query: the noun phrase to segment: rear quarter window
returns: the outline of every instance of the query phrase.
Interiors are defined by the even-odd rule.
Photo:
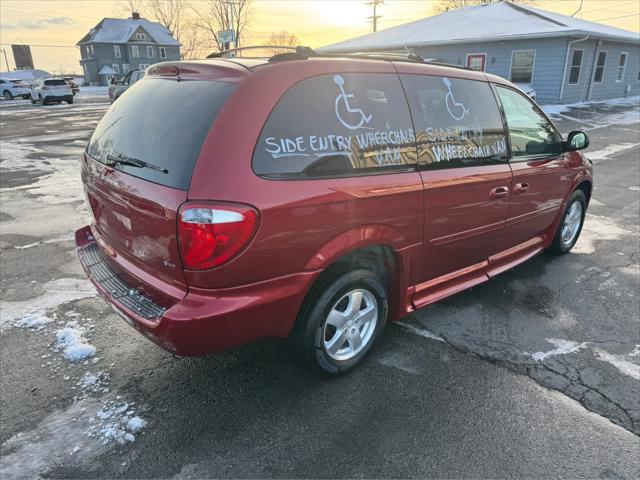
[[[507,146],[505,131],[498,105],[489,84],[479,81],[427,75],[400,75],[407,94],[416,129],[420,163],[427,169],[456,168],[508,161]]]
[[[166,169],[168,173],[150,168],[138,167],[117,163],[114,168],[137,177],[163,185],[184,190],[188,189],[195,164],[204,140],[218,112],[235,88],[235,84],[217,81],[184,80],[180,81],[156,78],[145,78],[130,88],[113,104],[95,129],[87,148],[87,154],[100,162],[110,164],[110,160],[121,155],[153,164],[161,170]]]
[[[275,178],[312,178],[332,176],[345,176],[410,170],[416,163],[415,137],[407,104],[397,74],[334,74],[319,76],[307,79],[295,85],[284,94],[268,118],[255,148],[253,159],[253,169],[258,175]]]

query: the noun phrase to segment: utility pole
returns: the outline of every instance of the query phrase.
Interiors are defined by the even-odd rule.
[[[6,63],[7,71],[8,72],[10,71],[9,64],[7,58],[6,51],[3,47],[2,51],[4,55],[5,63]]]
[[[382,17],[382,15],[378,15],[377,12],[377,6],[383,4],[384,0],[372,0],[367,3],[367,5],[373,6],[373,15],[367,18],[371,19],[370,20],[372,24],[373,29],[373,33],[377,31],[377,27],[378,19]]]

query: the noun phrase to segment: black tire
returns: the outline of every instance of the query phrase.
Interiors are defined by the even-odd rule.
[[[67,100],[67,103],[70,105],[74,103],[73,98],[69,98],[71,99]]]
[[[326,374],[334,376],[346,373],[360,363],[383,332],[387,320],[388,310],[387,292],[384,284],[376,274],[366,269],[350,270],[346,268],[335,268],[317,283],[308,294],[300,313],[291,339],[296,349],[310,365]],[[354,289],[364,289],[373,294],[377,303],[377,320],[372,334],[364,347],[353,357],[346,360],[337,360],[329,356],[324,345],[324,328],[329,314],[340,299]]]
[[[568,201],[555,235],[554,240],[548,251],[553,254],[558,255],[566,254],[573,248],[579,237],[583,226],[587,208],[587,203],[585,195],[582,190],[578,189],[573,192]],[[581,205],[581,214],[579,226],[577,232],[569,242],[564,242],[562,238],[562,232],[566,217],[575,201]]]
[[[3,97],[7,100],[12,100],[14,98],[12,93],[8,90],[5,90],[3,93]]]

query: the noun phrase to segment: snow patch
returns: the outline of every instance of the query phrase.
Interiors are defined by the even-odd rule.
[[[0,301],[0,309],[3,313],[0,316],[0,331],[14,325],[26,316],[32,314],[43,314],[49,309],[54,308],[72,301],[95,296],[97,295],[96,290],[88,280],[71,278],[62,278],[57,280],[49,281],[43,285],[44,293],[37,297],[22,301]]]
[[[596,242],[603,241],[612,241],[617,240],[624,235],[633,235],[634,233],[621,227],[619,224],[609,217],[587,214],[580,237],[573,250],[574,253],[589,254],[596,252]]]
[[[612,354],[597,348],[595,350],[599,360],[609,363],[619,370],[623,374],[631,377],[636,380],[640,380],[640,365],[634,363],[628,360],[622,355]],[[638,346],[632,353],[627,356],[635,356],[634,354]]]
[[[594,151],[588,151],[584,153],[595,165],[599,163],[606,160],[611,160],[611,156],[616,154],[627,150],[633,148],[638,147],[640,144],[636,143],[626,143],[622,144],[613,144],[608,146],[603,149]]]
[[[65,358],[70,361],[75,362],[86,359],[95,355],[96,351],[96,347],[87,342],[84,337],[84,329],[80,327],[76,321],[72,321],[67,323],[65,327],[56,332],[57,343],[57,347],[62,350]]]
[[[75,237],[73,233],[49,239],[45,239],[23,245],[17,245],[13,248],[18,249],[28,249],[48,244],[63,242],[74,240]]]
[[[20,327],[38,330],[42,329],[47,324],[51,323],[55,320],[51,318],[39,313],[32,313],[26,315],[16,322],[16,325]]]
[[[89,436],[93,438],[97,438],[101,440],[103,444],[114,442],[118,444],[123,444],[135,441],[135,434],[139,433],[148,423],[140,417],[136,415],[132,404],[115,400],[109,400],[104,402],[101,409],[97,411],[96,415],[88,420],[93,424],[89,431]]]
[[[444,339],[429,331],[425,329],[421,329],[409,324],[402,322],[395,322],[399,325],[420,336],[444,343],[445,341]]]
[[[105,393],[109,391],[107,386],[109,378],[109,375],[106,373],[101,371],[96,373],[86,372],[78,384],[81,388],[83,392],[88,393]]]
[[[569,340],[551,338],[547,338],[546,341],[556,347],[555,349],[544,352],[541,351],[533,353],[524,352],[525,354],[531,357],[537,362],[541,362],[550,356],[563,355],[576,352],[587,347],[589,342],[577,342]]]

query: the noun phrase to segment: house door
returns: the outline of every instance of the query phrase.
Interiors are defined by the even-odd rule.
[[[481,71],[485,72],[486,60],[486,54],[468,54],[467,57],[467,62],[466,66],[472,70]]]

